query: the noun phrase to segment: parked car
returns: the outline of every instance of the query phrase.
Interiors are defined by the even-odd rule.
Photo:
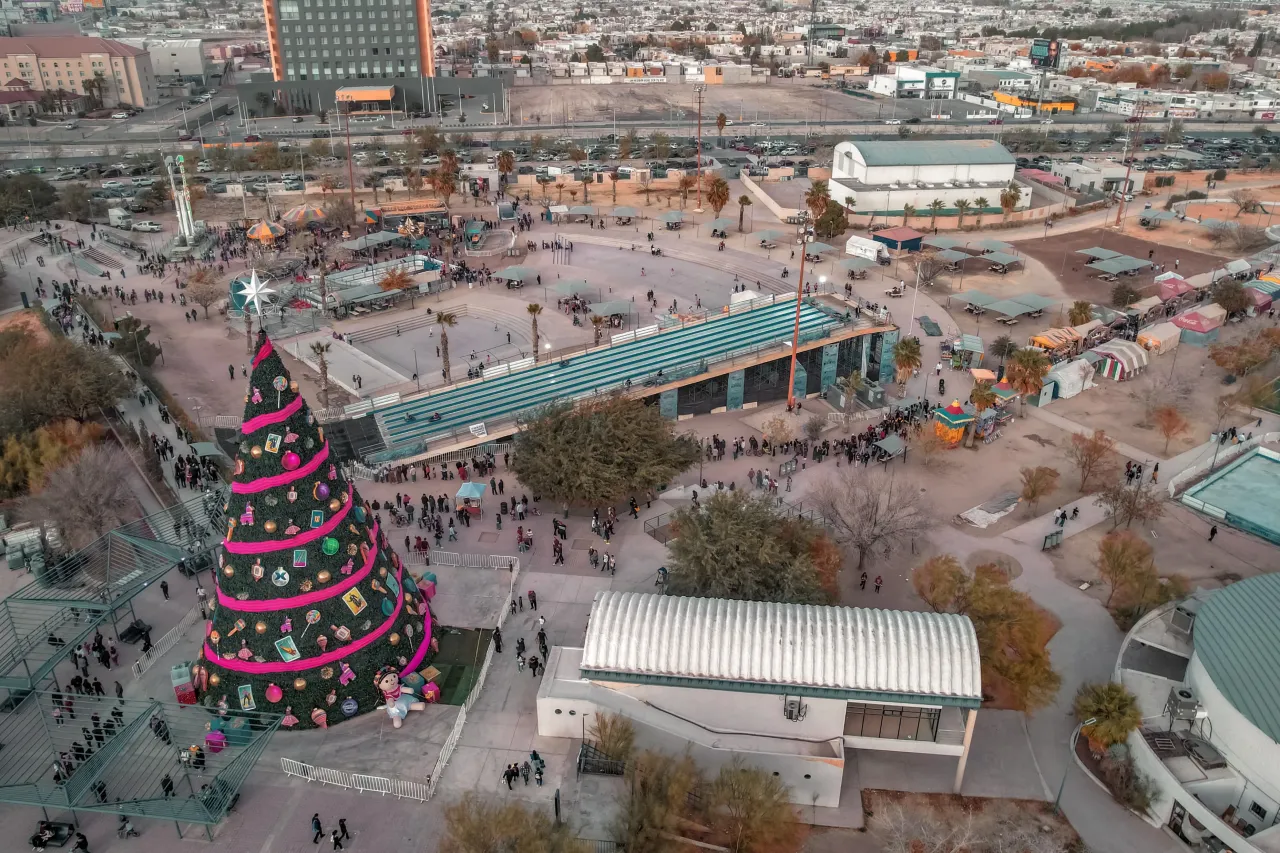
[[[131,115],[127,112],[118,112],[112,114],[111,119],[128,119]]]
[[[141,221],[133,224],[133,231],[146,232],[159,232],[163,230],[163,228],[159,223],[152,221]]]
[[[244,142],[257,142],[261,141],[261,136],[256,134],[249,134],[244,137]]]

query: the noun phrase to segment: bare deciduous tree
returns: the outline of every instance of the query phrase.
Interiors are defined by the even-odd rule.
[[[138,509],[128,482],[131,469],[128,457],[118,449],[105,444],[84,448],[78,456],[48,473],[44,487],[23,502],[22,515],[35,523],[50,521],[57,525],[70,546],[76,548],[84,547],[110,530],[138,517]],[[152,452],[148,446],[143,452]]]
[[[887,554],[904,541],[923,534],[932,522],[917,485],[903,476],[892,477],[883,471],[858,469],[843,467],[819,487],[813,502],[828,521],[834,539],[857,551],[859,571],[863,566],[868,555]]]
[[[1110,466],[1115,456],[1116,442],[1110,438],[1101,430],[1096,430],[1090,435],[1073,434],[1066,452],[1067,459],[1074,465],[1080,476],[1079,492],[1084,493],[1087,489],[1090,480]]]
[[[204,309],[205,319],[208,319],[209,307],[228,297],[228,287],[221,281],[212,268],[203,266],[195,270],[188,279],[186,291],[189,299]]]

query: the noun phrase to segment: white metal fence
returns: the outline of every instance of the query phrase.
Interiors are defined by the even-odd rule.
[[[161,657],[173,648],[185,635],[190,628],[199,618],[199,606],[193,606],[170,631],[165,634],[158,642],[154,643],[150,651],[140,657],[131,667],[134,677],[139,679]]]
[[[359,792],[375,793],[394,796],[398,799],[410,799],[422,802],[429,798],[433,786],[419,782],[349,773],[345,771],[317,767],[282,757],[281,766],[285,774],[311,782],[319,782],[324,785],[332,785],[349,789]]]
[[[410,565],[431,565],[503,570],[510,570],[513,576],[519,572],[521,562],[517,556],[461,554],[436,550],[428,552],[412,552],[406,555],[405,562]]]
[[[1170,496],[1174,497],[1189,484],[1203,476],[1215,467],[1224,465],[1238,458],[1246,452],[1264,443],[1272,443],[1280,441],[1280,432],[1270,432],[1236,445],[1227,445],[1213,455],[1209,460],[1183,470],[1171,478],[1167,487]]]

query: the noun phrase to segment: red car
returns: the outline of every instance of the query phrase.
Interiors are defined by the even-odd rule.
[[[254,134],[249,134],[244,137],[244,142],[257,142],[261,141],[261,136]]]

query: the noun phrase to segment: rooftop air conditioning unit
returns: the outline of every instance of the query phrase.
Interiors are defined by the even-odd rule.
[[[1202,705],[1194,690],[1185,686],[1176,686],[1171,689],[1166,708],[1167,713],[1175,720],[1194,720],[1206,716]]]
[[[1170,627],[1172,631],[1187,637],[1191,635],[1193,630],[1198,602],[1189,599],[1176,606],[1170,617]]]
[[[807,713],[807,705],[803,704],[800,697],[784,697],[784,717],[789,720],[794,721],[803,721]]]

